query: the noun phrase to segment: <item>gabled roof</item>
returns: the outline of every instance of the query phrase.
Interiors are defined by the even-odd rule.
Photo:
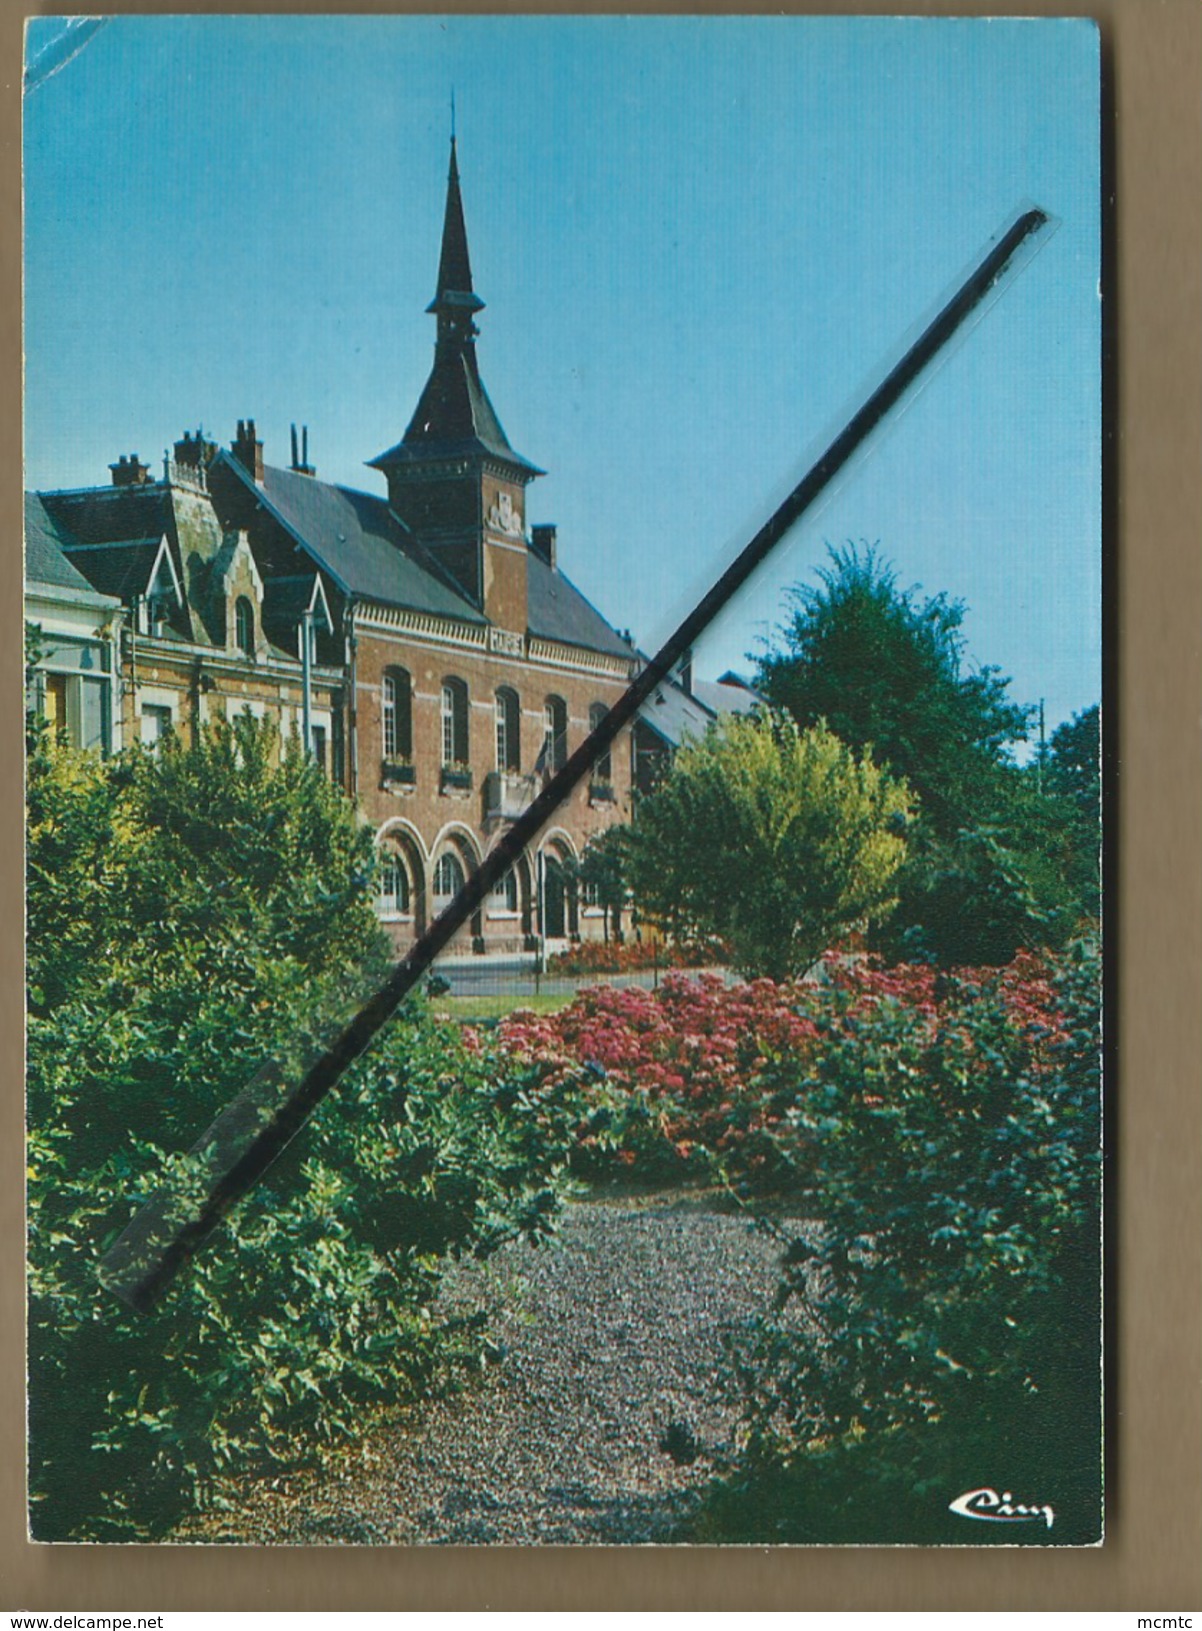
[[[314,627],[333,633],[334,627],[320,573],[315,571],[305,574],[267,578],[264,584],[263,601],[264,617],[282,624],[296,625],[307,611],[314,614]]]
[[[418,547],[388,506],[386,499],[269,466],[265,469],[263,484],[255,486],[235,459],[228,463],[346,593],[472,623],[486,622],[479,610],[452,586],[413,557]],[[566,644],[628,658],[632,651],[574,584],[528,549],[528,624],[530,633]]]
[[[711,723],[728,714],[747,715],[763,704],[763,698],[741,677],[728,672],[719,682],[693,680],[688,691],[674,678],[665,679],[636,717],[673,749],[678,748],[686,735],[701,738]]]
[[[386,499],[318,480],[314,477],[266,466],[262,484],[256,484],[237,460],[223,453],[218,455],[346,593],[476,624],[485,620],[469,601],[406,554],[404,529],[389,508]]]
[[[695,696],[687,692],[673,679],[665,678],[641,709],[636,717],[674,750],[680,746],[686,735],[701,738],[715,718],[715,713]]]
[[[25,579],[28,584],[46,585],[82,593],[92,591],[92,586],[64,554],[64,546],[72,541],[70,535],[57,525],[43,504],[39,494],[25,493]]]

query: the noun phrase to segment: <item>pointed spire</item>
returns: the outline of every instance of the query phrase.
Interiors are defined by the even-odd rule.
[[[449,308],[472,311],[481,310],[484,304],[473,292],[469,253],[463,211],[457,160],[456,139],[452,134],[446,206],[436,295],[428,310],[440,315]]]
[[[485,304],[473,291],[457,161],[456,142],[452,135],[447,195],[436,297],[426,310],[437,318],[434,366],[402,442],[368,463],[384,471],[440,458],[484,455],[503,462],[520,472],[523,481],[544,473],[512,450],[480,377],[475,344],[478,333],[473,317]]]

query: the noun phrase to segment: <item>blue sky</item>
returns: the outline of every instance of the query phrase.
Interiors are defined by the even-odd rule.
[[[460,165],[480,317],[482,373],[513,446],[549,472],[531,491],[529,518],[559,523],[560,562],[614,623],[654,646],[761,521],[913,331],[1022,204],[1039,203],[1057,228],[818,512],[803,523],[707,635],[697,661],[706,676],[736,666],[780,620],[784,587],[812,579],[829,543],[877,543],[904,583],[965,600],[969,658],[1009,674],[1016,701],[1046,701],[1049,728],[1098,699],[1100,683],[1099,189],[1096,32],[1084,21],[886,19],[211,17],[110,19],[54,73],[56,21],[31,23],[26,53],[38,76],[26,99],[26,485],[45,488],[99,483],[122,451],[156,460],[181,431],[199,425],[227,445],[238,417],[255,417],[270,463],[287,464],[289,423],[307,423],[318,475],[375,492],[383,485],[363,463],[400,438],[428,372],[452,85],[456,94]]]

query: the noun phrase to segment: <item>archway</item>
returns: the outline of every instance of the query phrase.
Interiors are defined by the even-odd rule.
[[[480,854],[473,836],[469,830],[458,824],[450,824],[441,831],[434,845],[434,866],[432,876],[432,906],[434,917],[444,910],[469,876],[479,869]],[[483,907],[472,914],[466,930],[470,933],[473,951],[484,951]],[[452,944],[456,944],[461,936],[457,934]]]
[[[393,921],[410,927],[414,938],[420,936],[427,926],[429,915],[425,857],[419,836],[405,822],[387,822],[376,835],[376,842],[381,865],[380,888],[377,905],[384,922]]]
[[[578,860],[569,837],[561,829],[548,838],[541,851],[541,887],[542,933],[545,940],[554,940],[579,937],[578,918]]]

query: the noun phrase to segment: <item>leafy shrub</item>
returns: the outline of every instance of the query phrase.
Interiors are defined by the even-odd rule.
[[[765,709],[749,717],[729,716],[710,726],[704,738],[684,742],[665,781],[640,806],[625,865],[639,909],[683,939],[717,935],[730,945],[735,966],[744,974],[783,978],[805,972],[837,938],[863,922],[888,915],[896,901],[894,880],[906,854],[905,832],[913,802],[906,784],[877,767],[867,747],[858,756],[820,723],[801,730],[787,713],[774,714]]]
[[[1100,1439],[1098,970],[1095,957],[1079,944],[1053,973],[1029,958],[1000,975],[936,976],[927,1000],[914,1003],[870,978],[836,980],[836,994],[803,1070],[775,1070],[760,1086],[787,1107],[774,1131],[781,1196],[788,1209],[819,1225],[786,1231],[776,1317],[764,1321],[738,1359],[737,1378],[744,1401],[751,1485],[772,1487],[791,1539],[978,1539],[957,1533],[946,1502],[974,1486],[1036,1491],[1061,1514],[1057,1536],[1033,1531],[1019,1538],[1096,1539],[1100,1506]]]
[[[586,1126],[583,1149],[596,1160],[615,1145],[637,1172],[699,1172],[723,1178],[781,1242],[782,1264],[776,1311],[761,1321],[733,1358],[731,1386],[743,1404],[747,1456],[715,1491],[693,1538],[704,1540],[981,1540],[958,1532],[947,1501],[981,1484],[1043,1492],[1059,1511],[1056,1539],[1096,1537],[1099,1506],[1099,1191],[1098,968],[1095,952],[1078,943],[1059,959],[1023,953],[1004,969],[944,971],[925,965],[882,968],[867,960],[827,959],[820,979],[725,987],[715,977],[668,976],[659,991],[590,989],[554,1016],[513,1015],[498,1028],[502,1045],[552,1082],[591,1061],[616,1104],[599,1138]]]
[[[429,1311],[443,1253],[487,1253],[515,1232],[538,1238],[550,1226],[560,1166],[581,1114],[573,1079],[530,1081],[465,1031],[409,1007],[148,1316],[131,1315],[96,1280],[100,1258],[146,1197],[187,1168],[185,1150],[266,1057],[297,1051],[343,1013],[356,994],[347,966],[372,974],[383,964],[372,902],[371,847],[349,804],[295,751],[278,758],[268,734],[248,718],[199,741],[105,763],[40,742],[29,772],[29,1346],[32,1531],[43,1540],[161,1534],[225,1472],[249,1470],[350,1430],[359,1407],[421,1386],[450,1344]]]

